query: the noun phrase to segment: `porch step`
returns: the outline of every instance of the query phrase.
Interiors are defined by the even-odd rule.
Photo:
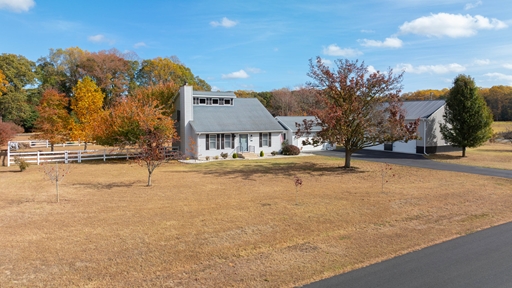
[[[255,153],[245,152],[241,155],[243,155],[245,159],[255,159],[260,158],[258,154]]]

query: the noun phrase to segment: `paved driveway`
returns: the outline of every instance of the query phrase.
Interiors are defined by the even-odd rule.
[[[512,287],[512,223],[508,223],[458,238],[414,252],[410,253],[363,268],[303,286],[309,288],[351,287],[364,288],[368,287],[389,288],[441,287],[462,288],[503,287]]]
[[[408,154],[392,152],[368,150],[360,150],[352,155],[353,159],[358,159],[370,161],[379,162],[422,168],[466,173],[507,178],[512,178],[512,171],[499,169],[485,168],[462,165],[439,162],[428,159],[422,155],[416,154]],[[331,151],[324,151],[314,152],[314,154],[338,157],[344,157],[345,153],[341,150],[335,150]]]

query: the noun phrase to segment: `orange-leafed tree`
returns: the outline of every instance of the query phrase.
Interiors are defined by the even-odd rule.
[[[142,89],[124,99],[119,99],[111,108],[109,112],[103,116],[102,124],[98,126],[100,133],[96,139],[99,144],[116,147],[123,149],[127,147],[137,147],[137,152],[133,153],[136,162],[147,169],[148,173],[147,187],[152,185],[152,175],[155,169],[164,163],[176,158],[171,150],[173,140],[178,139],[173,121],[168,115],[164,107],[160,104],[158,100],[147,94],[148,90]]]
[[[39,139],[47,139],[51,146],[51,151],[54,151],[54,145],[68,140],[70,136],[70,130],[72,126],[72,119],[67,110],[68,100],[64,93],[60,93],[54,88],[44,90],[40,102],[36,109],[39,114],[39,116],[35,123],[36,132],[40,132],[35,136]]]
[[[312,109],[311,113],[316,117],[316,121],[305,121],[299,125],[298,135],[309,135],[313,126],[320,126],[321,130],[312,139],[313,144],[323,141],[340,144],[345,148],[345,168],[351,168],[351,155],[358,150],[386,142],[390,142],[402,140],[406,141],[417,138],[416,131],[419,124],[419,119],[411,123],[405,122],[405,111],[401,108],[402,104],[400,97],[402,87],[401,83],[403,74],[394,75],[391,69],[386,73],[376,72],[370,73],[364,63],[359,64],[358,61],[342,60],[334,60],[335,68],[331,69],[324,64],[321,58],[317,57],[316,61],[310,60],[310,70],[308,74],[314,81],[307,84],[316,91],[316,96],[320,104],[321,109]]]
[[[0,96],[7,92],[7,87],[9,84],[7,80],[6,81],[6,77],[3,73],[1,69],[0,71]]]
[[[1,122],[0,120],[0,146],[4,146],[8,144],[8,142],[14,138],[18,133],[23,133],[23,128],[11,122]]]
[[[99,121],[101,121],[101,117],[104,112],[103,108],[103,102],[104,98],[103,94],[92,79],[86,76],[83,80],[79,81],[73,89],[73,97],[71,103],[71,108],[76,119],[72,126],[72,139],[82,141],[85,143],[84,150],[87,150],[87,142],[93,142]]]

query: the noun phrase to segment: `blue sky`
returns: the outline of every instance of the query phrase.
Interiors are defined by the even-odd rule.
[[[121,51],[133,51],[142,59],[176,55],[195,75],[204,79],[216,90],[242,90],[268,91],[285,87],[292,89],[304,84],[311,79],[307,76],[309,59],[319,56],[329,65],[336,59],[359,59],[372,69],[384,71],[390,68],[397,72],[405,70],[403,85],[406,92],[422,89],[436,89],[449,88],[454,78],[461,73],[471,75],[479,86],[512,85],[512,7],[504,0],[441,0],[299,1],[200,1],[196,0],[178,1],[91,0],[85,1],[0,0],[0,27],[3,27],[0,53],[12,53],[22,55],[33,61],[48,54],[50,48],[78,47],[93,52],[115,48]]]

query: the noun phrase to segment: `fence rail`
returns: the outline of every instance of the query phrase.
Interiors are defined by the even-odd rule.
[[[51,145],[48,140],[23,140],[19,141],[10,141],[8,145],[9,149],[13,150],[17,150],[22,149],[28,146],[27,148],[49,148]],[[54,144],[54,147],[62,147],[79,146],[83,145],[83,143],[77,142],[68,142],[64,143]]]
[[[81,163],[82,161],[93,160],[101,160],[105,161],[108,159],[126,159],[135,158],[140,156],[140,150],[135,148],[117,149],[85,150],[73,150],[46,152],[42,151],[24,152],[12,152],[10,148],[12,143],[9,141],[6,160],[7,167],[15,163],[16,156],[17,157],[21,158],[27,162],[39,165],[45,162],[62,162],[66,163],[73,162]],[[175,150],[171,147],[163,147],[163,152],[165,159],[178,159],[180,155],[177,150]],[[33,146],[34,149],[37,146]]]

